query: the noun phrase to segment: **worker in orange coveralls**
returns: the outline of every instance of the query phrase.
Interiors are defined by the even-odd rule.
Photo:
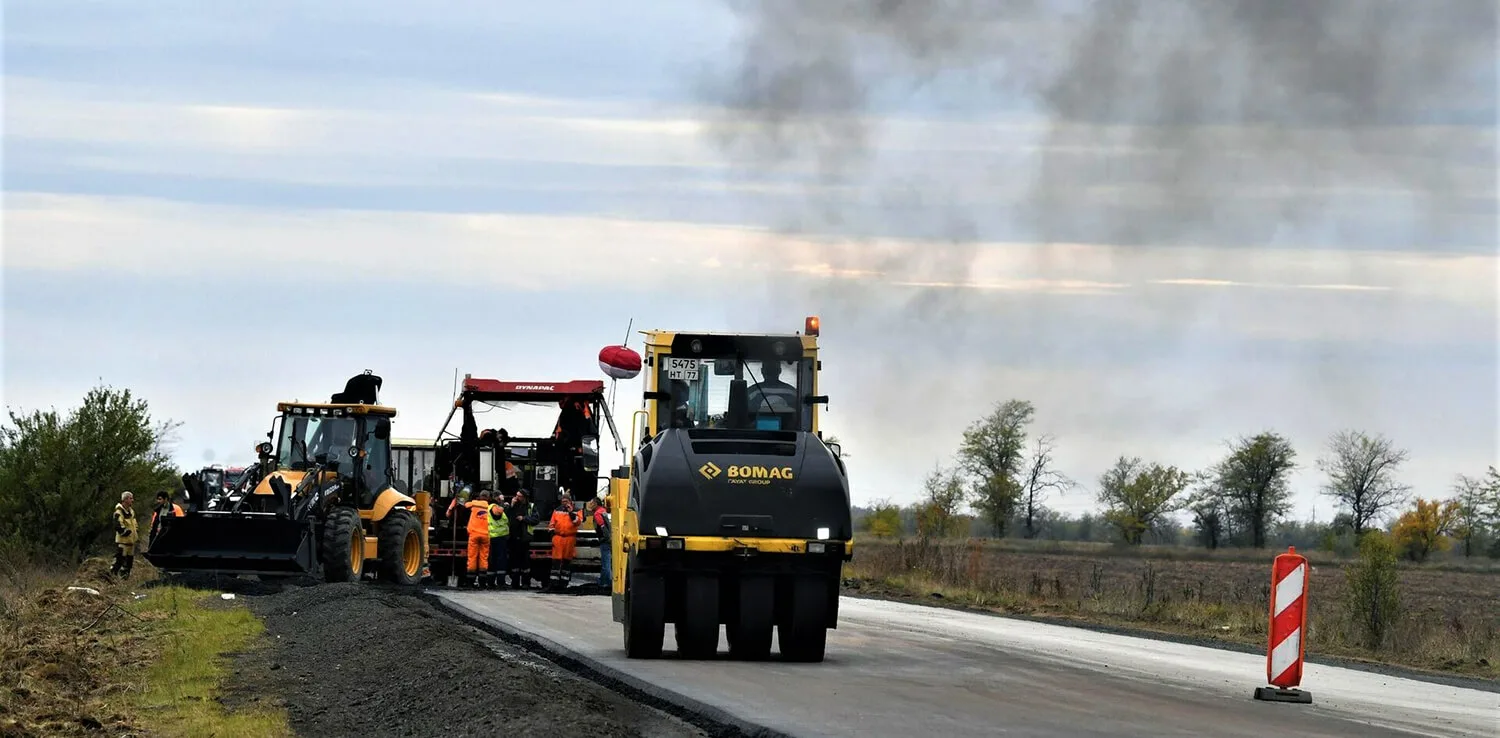
[[[472,579],[472,586],[479,586],[488,569],[489,561],[490,532],[489,521],[491,506],[489,490],[480,489],[476,499],[463,504],[470,509],[470,515],[466,529],[468,537],[467,550],[467,569]]]
[[[566,588],[570,574],[569,567],[576,554],[576,538],[579,526],[583,523],[583,515],[581,511],[576,510],[570,494],[564,492],[558,507],[552,514],[550,521],[552,532],[552,584],[559,589]]]

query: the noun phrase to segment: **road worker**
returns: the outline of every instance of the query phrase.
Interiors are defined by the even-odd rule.
[[[469,517],[466,529],[468,534],[467,551],[467,570],[471,578],[470,585],[479,588],[488,568],[490,536],[489,517],[491,505],[489,491],[482,489],[478,493],[477,498],[463,504],[469,511]]]
[[[600,551],[600,568],[599,586],[609,586],[611,581],[612,545],[611,530],[606,493],[600,492],[598,498],[590,500],[589,505],[593,523],[598,536]]]
[[[552,532],[552,584],[559,589],[566,587],[571,564],[576,554],[576,541],[578,529],[583,521],[583,513],[575,509],[571,495],[564,492],[558,507],[552,514],[550,521]]]
[[[168,492],[160,491],[156,496],[148,536],[148,547],[166,526],[168,517],[182,517],[186,514],[181,506],[172,500]]]
[[[508,544],[508,561],[512,587],[519,589],[530,589],[531,570],[530,559],[530,545],[535,523],[534,508],[525,489],[521,489],[515,493],[507,510],[510,521]]]
[[[586,470],[585,455],[589,453],[585,446],[585,438],[597,439],[599,433],[598,420],[594,416],[588,401],[575,397],[559,401],[560,413],[553,432],[553,437],[560,447],[568,451],[568,457],[560,464],[559,481],[561,485],[571,488],[589,482],[589,476]]]
[[[497,502],[501,498],[497,494],[488,509],[489,543],[488,574],[486,578],[486,588],[502,588],[508,569],[508,552],[510,524],[510,518],[503,506]]]
[[[115,533],[116,555],[110,574],[129,580],[133,564],[133,560],[138,533],[136,517],[133,508],[133,494],[129,491],[124,491],[113,512],[113,518]]]

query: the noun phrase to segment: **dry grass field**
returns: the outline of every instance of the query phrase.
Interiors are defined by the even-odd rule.
[[[860,540],[848,571],[852,587],[866,594],[924,599],[1001,612],[1071,618],[1253,645],[1265,644],[1271,559],[1278,551],[1218,553],[1196,556],[1186,549],[1132,551],[1106,546],[1090,551],[1074,545],[1063,551],[1041,543],[1027,550],[1026,542],[895,542]],[[1310,557],[1308,652],[1488,678],[1500,678],[1500,571],[1479,568],[1403,566],[1400,572],[1402,610],[1378,649],[1366,649],[1344,606],[1345,578],[1343,563],[1317,554]]]

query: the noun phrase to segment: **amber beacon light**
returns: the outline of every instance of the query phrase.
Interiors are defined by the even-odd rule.
[[[820,322],[819,317],[815,316],[808,316],[805,320],[805,334],[811,336],[818,336],[819,332]]]

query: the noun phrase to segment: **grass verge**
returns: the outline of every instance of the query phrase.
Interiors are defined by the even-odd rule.
[[[118,583],[110,580],[107,561],[92,559],[74,572],[38,563],[4,562],[0,575],[0,738],[27,736],[281,736],[289,734],[284,712],[263,705],[254,710],[228,711],[218,700],[226,655],[249,645],[261,631],[261,624],[238,603],[217,600],[217,594],[150,585],[153,572],[138,560],[133,581]]]
[[[243,606],[219,599],[218,593],[207,593],[178,586],[154,587],[144,599],[132,603],[132,609],[146,622],[155,624],[152,642],[155,657],[146,671],[142,690],[131,695],[131,703],[139,714],[146,715],[152,728],[166,736],[232,736],[250,738],[257,736],[282,736],[290,734],[284,711],[262,705],[231,712],[218,699],[227,670],[225,655],[248,649],[264,631],[264,624]]]

